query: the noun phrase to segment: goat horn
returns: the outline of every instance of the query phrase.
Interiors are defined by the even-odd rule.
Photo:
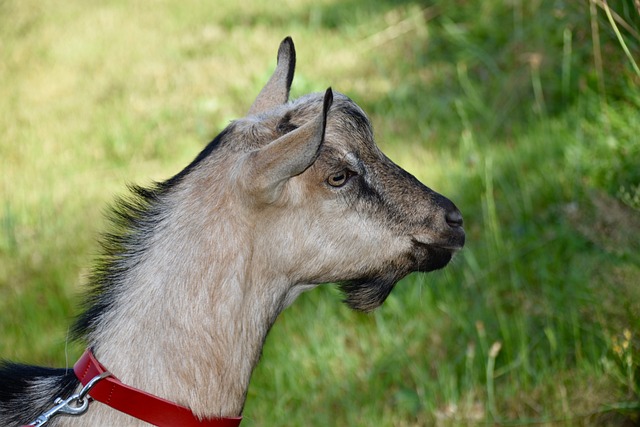
[[[255,115],[287,102],[289,98],[290,89],[294,75],[296,60],[295,46],[291,37],[286,37],[281,43],[278,49],[276,69],[267,83],[263,88],[254,102],[249,111],[248,115]]]
[[[249,160],[249,170],[246,176],[248,186],[256,191],[259,196],[260,200],[271,203],[277,199],[282,191],[284,183],[290,178],[300,174],[313,164],[324,139],[328,112],[333,102],[333,94],[332,89],[328,88],[324,95],[322,111],[318,116],[300,127],[282,136],[263,147],[251,153]]]

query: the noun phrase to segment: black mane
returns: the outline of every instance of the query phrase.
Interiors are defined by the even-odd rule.
[[[137,185],[129,185],[130,194],[116,199],[115,203],[106,213],[111,226],[109,231],[100,238],[101,251],[90,274],[88,290],[85,295],[82,313],[77,317],[72,329],[74,339],[83,339],[95,329],[103,314],[109,311],[115,301],[115,296],[119,294],[118,289],[126,272],[141,260],[148,248],[148,241],[154,230],[161,226],[166,216],[162,201],[171,190],[181,183],[184,178],[215,150],[223,144],[232,129],[232,125],[224,130],[204,148],[190,164],[173,177],[163,182],[156,182],[145,188]]]

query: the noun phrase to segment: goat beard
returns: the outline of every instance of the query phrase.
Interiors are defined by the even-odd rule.
[[[358,311],[370,312],[382,305],[393,289],[398,281],[413,271],[426,272],[441,269],[449,263],[453,254],[450,250],[417,244],[414,249],[414,253],[409,255],[407,265],[387,265],[387,269],[378,274],[342,282],[338,284],[345,297],[344,302],[351,308]]]
[[[343,282],[338,285],[345,296],[344,301],[350,308],[358,311],[369,312],[379,307],[387,298],[393,289],[395,285],[404,275],[399,276],[395,274],[391,275],[357,279]]]

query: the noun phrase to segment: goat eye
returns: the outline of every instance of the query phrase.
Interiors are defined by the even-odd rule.
[[[333,187],[340,187],[346,184],[346,183],[353,174],[352,172],[347,170],[342,171],[331,175],[326,179],[328,184]]]

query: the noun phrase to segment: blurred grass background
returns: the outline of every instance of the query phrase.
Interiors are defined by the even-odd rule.
[[[71,318],[76,314],[80,292],[104,226],[103,211],[128,182],[143,184],[168,178],[185,166],[231,119],[244,115],[273,68],[278,42],[291,34],[299,51],[293,97],[330,86],[349,95],[370,114],[382,149],[395,161],[456,202],[465,216],[468,245],[446,270],[428,275],[412,275],[399,285],[384,306],[371,316],[350,312],[329,285],[306,294],[282,315],[271,332],[248,394],[244,425],[378,425],[382,426],[467,425],[638,425],[640,416],[640,9],[634,0],[476,1],[365,1],[307,0],[231,2],[163,1],[54,2],[49,0],[2,0],[0,8],[0,353],[3,358],[62,367],[73,362],[82,349],[65,341]]]

